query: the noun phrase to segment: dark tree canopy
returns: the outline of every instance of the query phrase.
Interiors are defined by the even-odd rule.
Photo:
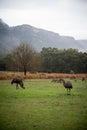
[[[0,58],[0,70],[23,71],[24,71],[25,76],[27,71],[32,72],[39,72],[56,73],[87,73],[87,53],[85,52],[79,52],[78,50],[70,48],[71,49],[66,49],[60,50],[56,48],[50,48],[52,47],[46,48],[42,48],[42,50],[41,52],[37,52],[33,49],[31,45],[25,43],[21,43],[20,45],[13,48],[12,52],[3,57],[2,55]]]
[[[42,60],[43,58],[43,67],[44,67],[43,71],[46,72],[54,72],[65,73],[69,73],[73,71],[73,72],[78,73],[87,73],[87,53],[78,52],[78,50],[74,49],[71,48],[66,50],[67,49],[61,50],[56,49],[58,48],[54,48],[48,47],[50,48],[43,48],[41,52]]]

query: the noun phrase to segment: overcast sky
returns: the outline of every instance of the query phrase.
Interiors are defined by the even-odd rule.
[[[65,35],[72,36],[76,39],[87,39],[87,0],[0,0],[0,18],[10,26],[14,26],[24,24],[28,24],[34,26],[38,28],[42,28],[47,30],[56,32],[60,34],[61,35]]]

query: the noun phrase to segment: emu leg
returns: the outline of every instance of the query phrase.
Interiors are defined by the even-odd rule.
[[[67,88],[67,95],[70,95],[70,89]]]
[[[71,94],[71,89],[69,89],[69,94]]]
[[[16,84],[16,89],[18,89],[18,84]]]
[[[68,94],[68,88],[67,90],[67,96]]]

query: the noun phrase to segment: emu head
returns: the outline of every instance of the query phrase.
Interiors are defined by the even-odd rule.
[[[20,86],[24,89],[25,89],[23,82],[20,82]]]
[[[13,84],[13,80],[12,79],[11,84]]]

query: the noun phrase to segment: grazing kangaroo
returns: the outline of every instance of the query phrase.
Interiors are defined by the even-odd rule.
[[[16,84],[16,89],[18,89],[18,84],[19,84],[21,88],[25,89],[22,79],[17,77],[18,78],[13,78],[11,82],[11,84],[15,84],[14,83]]]

